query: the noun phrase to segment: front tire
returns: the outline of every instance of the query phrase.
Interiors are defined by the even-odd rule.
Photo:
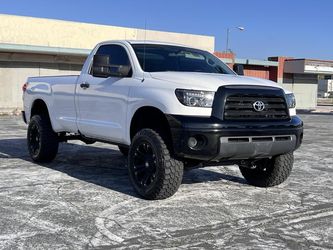
[[[29,153],[33,161],[43,163],[52,161],[56,157],[58,150],[59,140],[57,134],[53,130],[50,121],[48,117],[44,115],[34,115],[31,119],[28,127],[27,138],[27,142]]]
[[[147,199],[151,200],[164,199],[172,196],[178,189],[181,183],[183,175],[183,163],[173,158],[170,153],[163,139],[158,133],[151,129],[143,129],[137,133],[133,139],[129,152],[128,162],[130,179],[135,190],[142,196]]]
[[[255,165],[257,167],[253,169],[247,167],[239,166],[240,170],[242,174],[249,184],[260,187],[270,187],[278,185],[282,183],[287,179],[290,174],[292,170],[294,159],[293,153],[291,152],[286,154],[285,154],[274,157],[271,159],[265,159],[257,161]]]

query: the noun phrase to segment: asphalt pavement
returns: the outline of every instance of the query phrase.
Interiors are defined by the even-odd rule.
[[[333,115],[319,115],[310,114],[301,116],[305,123],[304,143],[300,149],[295,152],[295,162],[293,172],[286,182],[276,187],[268,188],[258,188],[248,185],[241,175],[237,166],[211,167],[186,171],[179,191],[171,198],[159,201],[146,201],[137,196],[129,182],[126,166],[126,160],[114,146],[100,143],[89,145],[76,141],[61,144],[58,155],[54,162],[44,165],[33,163],[29,158],[26,145],[26,125],[17,117],[0,117],[0,249],[85,249],[89,248],[150,249],[186,249],[190,248],[203,249],[333,249]]]

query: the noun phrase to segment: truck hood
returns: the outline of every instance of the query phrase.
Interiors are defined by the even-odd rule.
[[[272,87],[281,88],[277,83],[268,80],[257,78],[241,76],[236,75],[224,74],[198,73],[196,72],[151,72],[151,77],[155,79],[166,81],[177,84],[177,88],[185,88],[202,90],[215,91],[221,86],[228,85],[245,85],[268,86]]]

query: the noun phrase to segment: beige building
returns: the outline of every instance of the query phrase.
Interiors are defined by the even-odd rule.
[[[211,36],[207,36],[188,34],[157,31],[111,26],[55,20],[27,17],[7,15],[0,15],[0,112],[11,112],[22,107],[21,93],[21,88],[28,76],[40,76],[66,74],[78,74],[86,57],[92,48],[99,42],[107,40],[127,39],[128,40],[151,40],[171,42],[182,44],[203,49],[213,52],[214,46],[215,38]]]
[[[123,39],[132,40],[153,40],[177,43],[199,48],[213,52],[215,40],[214,36],[205,36],[199,35],[167,32],[121,27],[91,24],[39,18],[26,17],[0,14],[0,113],[10,113],[14,111],[19,111],[22,107],[22,92],[21,88],[28,76],[37,76],[79,74],[85,58],[96,44],[102,41]],[[278,82],[285,88],[294,92],[297,97],[297,109],[314,109],[317,104],[317,97],[318,79],[327,81],[333,78],[333,62],[329,61],[302,59],[297,59],[282,57],[273,57],[266,60],[261,60],[234,58],[229,58],[230,54],[217,53],[216,54],[223,61],[232,65],[236,63],[244,65],[246,75],[268,79]]]

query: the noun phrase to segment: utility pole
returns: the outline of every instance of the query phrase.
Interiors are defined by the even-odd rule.
[[[230,33],[230,29],[228,26],[227,30],[226,43],[226,50],[227,54],[229,50],[230,52],[229,45],[229,39]],[[244,27],[240,26],[236,27],[234,27],[240,31],[244,31],[245,29]]]

